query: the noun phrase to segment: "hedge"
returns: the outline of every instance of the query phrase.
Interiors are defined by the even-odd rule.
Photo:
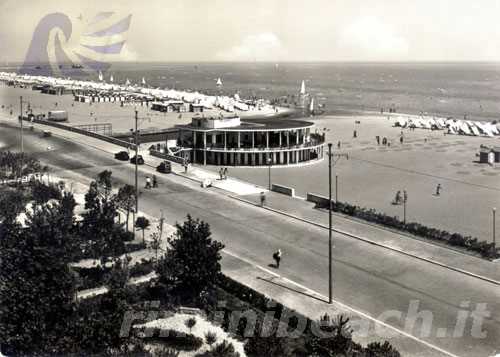
[[[453,246],[459,247],[478,254],[485,258],[490,259],[500,258],[499,248],[495,249],[494,244],[479,240],[470,236],[465,236],[458,233],[451,233],[444,230],[428,227],[419,223],[413,222],[409,222],[405,223],[397,217],[393,217],[376,211],[376,210],[353,205],[343,202],[332,202],[332,210],[344,214],[395,229],[409,233],[413,235],[432,240],[437,241]],[[323,204],[317,203],[315,208],[328,208],[328,202]]]

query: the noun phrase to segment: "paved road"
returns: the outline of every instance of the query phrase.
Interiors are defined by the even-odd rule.
[[[427,310],[432,313],[432,328],[429,337],[418,323],[410,333],[449,352],[461,356],[489,356],[500,352],[500,290],[497,286],[379,248],[335,233],[335,255],[334,264],[335,278],[334,293],[336,299],[375,318],[391,309],[406,314],[412,301],[419,302],[419,311]],[[209,223],[215,238],[225,243],[231,252],[262,266],[267,266],[270,262],[272,252],[279,247],[285,252],[279,272],[283,276],[327,296],[326,278],[328,273],[327,246],[327,231],[244,204],[220,194],[216,189],[201,190],[197,184],[176,176],[160,177],[160,187],[156,190],[144,191],[141,196],[142,210],[149,214],[158,216],[162,209],[169,224],[183,220],[188,213]],[[76,173],[86,176],[94,176],[104,169],[111,169],[118,184],[133,182],[133,166],[113,160],[111,155],[56,138],[43,139],[37,133],[25,135],[25,150],[30,151],[47,163],[61,168],[61,174],[69,176]],[[487,335],[480,339],[471,336],[471,319],[467,320],[464,336],[457,338],[452,337],[458,315],[461,310],[474,309],[479,303],[485,303],[492,315],[484,321],[483,329]],[[18,131],[0,126],[0,139],[7,148],[15,148],[18,141]],[[392,318],[386,322],[401,329],[405,328],[405,321]]]

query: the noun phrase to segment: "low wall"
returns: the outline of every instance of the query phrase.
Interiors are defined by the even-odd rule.
[[[154,150],[150,150],[150,155],[156,157],[164,159],[168,161],[169,161],[181,164],[183,165],[186,162],[184,158],[168,154],[158,151]]]
[[[295,197],[295,190],[296,189],[285,186],[284,186],[277,184],[272,184],[271,188],[271,192],[272,191],[283,194],[293,197]]]
[[[328,197],[327,197],[312,193],[307,193],[306,200],[323,206],[328,206],[328,201],[329,201]]]
[[[40,124],[49,126],[64,130],[74,132],[83,135],[91,137],[111,143],[117,145],[121,146],[126,148],[127,147],[131,149],[135,149],[135,144],[122,140],[108,136],[88,131],[66,125],[58,123],[45,120],[35,119],[31,119],[23,118],[26,122]]]

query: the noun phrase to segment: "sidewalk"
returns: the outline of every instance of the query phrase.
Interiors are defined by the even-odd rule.
[[[462,271],[495,281],[500,285],[500,264],[489,261],[415,238],[366,223],[337,214],[332,214],[332,226],[335,231],[360,238],[371,243],[379,244],[415,257],[439,263],[458,271]],[[273,192],[267,192],[265,208],[299,218],[310,223],[328,228],[328,213],[314,208],[314,203]],[[253,194],[234,198],[255,205],[260,205],[260,194]]]

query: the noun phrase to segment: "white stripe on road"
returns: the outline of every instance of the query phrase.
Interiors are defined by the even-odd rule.
[[[336,300],[332,301],[338,305],[380,325],[397,332],[402,335],[450,357],[460,357],[439,347],[416,337],[411,334],[397,328],[373,317],[364,312],[356,309]],[[329,298],[301,284],[286,278],[272,271],[236,254],[224,249],[223,252],[228,255],[240,260],[269,274],[279,278],[304,290],[310,294],[319,297],[323,300],[328,301]]]

